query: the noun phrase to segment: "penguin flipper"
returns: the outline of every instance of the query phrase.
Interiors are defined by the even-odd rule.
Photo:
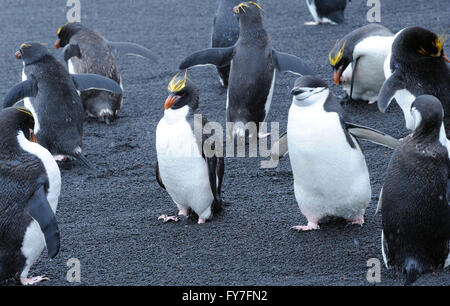
[[[29,97],[34,97],[37,95],[38,91],[37,82],[32,75],[32,78],[28,80],[22,82],[14,86],[8,93],[5,98],[3,102],[3,108],[11,107],[13,105],[23,99]]]
[[[212,48],[199,51],[189,56],[180,64],[179,69],[182,70],[195,66],[200,65],[214,65],[218,67],[222,67],[228,65],[234,56],[235,46],[224,48]]]
[[[44,188],[44,184],[41,184],[39,188],[35,192],[32,197],[27,204],[26,209],[29,214],[33,219],[37,221],[44,235],[46,243],[48,253],[49,257],[53,259],[59,252],[60,246],[60,235],[55,215],[52,210],[46,196]]]
[[[380,91],[377,103],[379,110],[383,113],[385,112],[392,100],[397,91],[404,89],[405,87],[403,80],[400,75],[399,71],[395,71],[384,83]]]
[[[280,52],[273,49],[272,54],[274,61],[275,66],[278,71],[284,72],[284,71],[293,73],[301,76],[306,75],[314,75],[314,73],[305,62],[296,56],[285,53]]]
[[[344,15],[344,11],[342,10],[335,10],[337,11],[330,12],[327,16],[330,20],[338,24],[340,24],[344,23],[345,19]]]
[[[376,144],[384,146],[392,149],[396,149],[400,142],[399,140],[387,134],[369,127],[364,126],[346,122],[345,124],[347,129],[350,134],[357,138],[367,140]]]
[[[350,99],[352,99],[352,97],[354,86],[354,80],[356,73],[357,66],[360,58],[358,56],[352,63],[352,71],[351,84],[350,95]]]
[[[160,186],[164,189],[166,189],[166,188],[162,181],[160,174],[159,168],[159,164],[160,163],[156,162],[155,170],[156,178],[157,181]]]
[[[99,75],[93,74],[71,74],[73,80],[76,88],[80,91],[96,90],[107,91],[116,94],[123,94],[122,90],[118,83],[108,78]]]
[[[280,160],[280,159],[288,154],[288,152],[287,131],[280,136],[280,137],[278,141],[273,146],[271,150],[271,159],[275,161]]]
[[[108,44],[114,52],[116,56],[126,55],[129,56],[133,56],[150,59],[151,60],[156,62],[158,61],[158,57],[153,54],[150,50],[141,45],[135,43],[121,42],[113,42],[107,41]]]
[[[73,57],[77,57],[80,58],[82,57],[80,49],[78,44],[69,44],[63,48],[63,54],[65,62],[66,62]]]
[[[212,208],[213,216],[222,211],[222,200],[220,190],[221,192],[221,188],[223,177],[224,170],[223,164],[224,162],[222,157],[212,156],[214,157],[206,158],[206,160],[208,169],[208,173],[211,190],[214,198],[214,202]]]

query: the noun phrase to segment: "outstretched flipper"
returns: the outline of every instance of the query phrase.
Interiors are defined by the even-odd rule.
[[[3,108],[11,107],[15,103],[28,97],[34,97],[38,94],[38,89],[37,82],[33,76],[32,77],[32,78],[16,85],[9,91],[4,100],[3,104]]]
[[[380,111],[384,113],[388,107],[397,91],[401,90],[405,88],[404,82],[399,72],[395,71],[384,83],[380,91],[378,99],[378,107]]]
[[[151,60],[156,62],[158,59],[150,50],[140,45],[135,43],[121,42],[113,42],[107,41],[108,44],[111,48],[115,54],[117,56],[126,55],[130,56],[134,56],[143,58],[147,58]]]
[[[81,56],[81,51],[78,44],[68,44],[68,45],[64,47],[63,51],[64,59],[66,62],[73,57],[76,57],[81,59],[82,55]]]
[[[182,70],[195,66],[200,65],[214,65],[218,67],[222,67],[228,65],[231,61],[234,55],[235,46],[224,48],[212,48],[203,50],[195,53],[186,58],[180,65],[179,69]]]
[[[392,149],[396,149],[400,142],[399,140],[389,135],[374,129],[364,126],[346,122],[345,124],[350,134],[360,139],[368,140],[369,141]]]
[[[121,87],[118,83],[108,78],[99,75],[93,74],[71,74],[72,78],[74,82],[75,86],[79,91],[98,90],[106,91],[111,92],[115,94],[123,94]]]
[[[60,235],[55,215],[52,210],[46,196],[44,189],[44,184],[41,184],[39,188],[35,192],[32,197],[27,204],[26,209],[29,214],[33,219],[37,221],[44,235],[48,252],[49,257],[53,259],[59,252],[60,246]]]
[[[314,75],[314,73],[305,62],[296,56],[285,53],[280,52],[273,49],[272,54],[274,62],[276,69],[282,72],[287,71],[285,72],[290,72],[294,74],[302,76],[305,75]]]

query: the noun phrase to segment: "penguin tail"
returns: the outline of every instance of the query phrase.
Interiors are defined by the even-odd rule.
[[[409,257],[405,259],[403,267],[403,271],[406,273],[406,277],[405,286],[409,286],[416,282],[419,277],[423,272],[422,266],[421,265],[416,259]]]

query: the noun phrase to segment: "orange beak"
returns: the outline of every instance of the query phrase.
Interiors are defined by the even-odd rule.
[[[20,58],[21,60],[22,56],[20,52],[21,51],[17,51],[15,54],[15,58],[19,60]]]
[[[166,99],[165,104],[165,110],[167,110],[171,108],[180,98],[180,96],[170,96]]]
[[[333,75],[334,82],[337,86],[338,85],[340,84],[340,80],[342,72],[342,65],[339,69],[334,71],[334,77]]]
[[[450,63],[450,61],[447,55],[445,54],[443,54],[443,58],[446,62]]]
[[[32,129],[30,129],[30,141],[36,143],[38,143],[34,133]]]
[[[54,46],[55,49],[59,49],[60,47],[61,39],[57,39]]]

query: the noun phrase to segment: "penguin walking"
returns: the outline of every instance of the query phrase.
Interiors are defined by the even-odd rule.
[[[450,208],[446,195],[447,182],[449,175],[449,161],[445,133],[442,128],[443,116],[443,111],[440,101],[432,96],[424,95],[419,97],[412,103],[411,116],[414,121],[413,133],[402,140],[400,146],[395,150],[388,167],[384,185],[381,192],[379,206],[382,210],[382,246],[383,258],[387,268],[397,268],[406,273],[406,286],[414,283],[421,274],[434,269],[441,268],[450,263],[449,249],[450,237]]]
[[[233,8],[242,2],[240,0],[216,0],[216,11],[213,22],[212,37],[212,48],[224,48],[233,46],[239,38],[239,21],[233,13]],[[230,66],[229,64],[222,67],[217,67],[222,87],[227,88],[230,70]]]
[[[15,58],[23,60],[24,66],[22,77],[23,81],[12,88],[5,98],[3,105],[4,109],[11,106],[16,102],[24,99],[24,105],[33,115],[35,123],[34,131],[39,143],[53,154],[56,160],[60,161],[70,158],[77,158],[90,167],[94,167],[82,153],[82,143],[84,112],[77,90],[82,91],[94,89],[106,90],[118,94],[122,93],[120,86],[115,82],[107,78],[92,74],[76,74],[70,75],[65,67],[53,57],[45,46],[39,43],[23,43],[15,54]]]
[[[307,226],[297,226],[293,228],[302,231],[316,230],[320,228],[319,223],[324,217],[342,217],[352,224],[363,225],[365,211],[371,200],[371,188],[369,174],[364,155],[358,141],[348,130],[356,126],[347,123],[347,118],[342,108],[331,92],[326,83],[317,77],[306,76],[296,80],[294,89],[292,90],[293,100],[289,113],[287,134],[288,146],[293,174],[295,196],[301,211],[308,221]],[[384,136],[380,133],[378,142],[383,143],[385,137],[390,141],[390,136]],[[396,140],[392,146],[399,145]],[[365,127],[358,127],[360,131]]]
[[[35,124],[32,113],[24,108],[10,108],[0,111],[0,212],[0,280],[4,281],[14,278],[24,285],[30,285],[49,279],[42,276],[28,278],[28,272],[46,246],[50,258],[54,258],[58,254],[60,246],[60,235],[55,215],[61,188],[61,178],[60,171],[50,152],[35,142],[33,131]]]
[[[196,52],[185,59],[180,65],[180,69],[186,69],[193,66],[209,64],[221,67],[231,64],[227,96],[227,122],[234,123],[227,126],[231,129],[227,135],[236,135],[241,138],[246,137],[246,130],[241,127],[235,128],[235,124],[239,122],[245,125],[251,122],[258,124],[265,121],[270,109],[275,83],[276,70],[281,71],[288,71],[300,75],[313,74],[305,62],[295,56],[277,51],[272,47],[271,38],[264,28],[262,21],[262,7],[255,1],[244,2],[233,8],[233,12],[238,15],[240,27],[239,39],[235,45],[227,48],[214,48]],[[249,131],[250,138],[267,135],[257,135],[259,132]]]
[[[57,34],[58,38],[55,43],[55,49],[63,48],[64,58],[68,65],[69,72],[75,74],[82,74],[87,73],[101,75],[106,77],[120,84],[123,89],[121,76],[116,61],[116,56],[121,54],[138,56],[156,60],[156,57],[146,48],[135,43],[115,42],[110,42],[104,39],[101,34],[84,26],[79,23],[69,23],[57,29]],[[116,117],[122,106],[123,98],[123,94],[118,94],[96,90],[81,92],[81,99],[85,110],[88,115],[110,124]]]
[[[444,35],[439,36],[432,32],[423,28],[417,27],[409,27],[397,33],[390,53],[386,59],[384,68],[386,76],[386,80],[380,92],[380,97],[378,101],[379,110],[384,113],[394,97],[402,110],[405,118],[406,127],[409,131],[414,129],[414,121],[410,111],[413,102],[419,95],[432,95],[439,99],[442,104],[445,113],[444,122],[445,129],[448,137],[450,137],[450,69],[447,63],[450,62],[443,49],[446,38]]]
[[[358,100],[373,103],[377,101],[380,90],[385,80],[384,69],[384,63],[391,47],[394,37],[393,33],[385,27],[379,24],[369,24],[351,32],[338,41],[329,54],[329,60],[334,72],[334,81],[336,85],[341,85],[347,94],[350,100]]]
[[[344,14],[345,9],[347,4],[347,0],[306,0],[306,3],[309,10],[315,21],[310,22],[306,22],[305,25],[313,26],[316,25],[329,23],[332,24],[339,24],[343,23],[345,19]]]
[[[223,151],[213,145],[210,152],[203,151],[204,143],[207,139],[206,135],[199,135],[195,130],[196,126],[201,128],[200,133],[208,122],[206,118],[201,116],[197,111],[199,97],[197,88],[187,77],[187,71],[183,74],[177,74],[171,81],[168,87],[170,94],[165,103],[165,109],[164,116],[158,124],[156,132],[156,146],[158,161],[156,168],[156,177],[158,182],[169,194],[178,207],[178,216],[188,216],[190,209],[199,216],[198,223],[203,224],[222,210],[221,190],[224,173],[224,156],[217,156],[216,152]],[[178,217],[163,215],[159,218],[166,222],[171,221],[178,221]]]

